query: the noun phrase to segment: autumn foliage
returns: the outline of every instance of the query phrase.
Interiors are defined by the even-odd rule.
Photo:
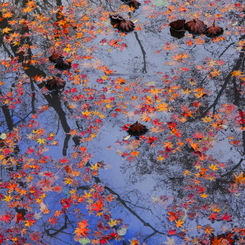
[[[63,6],[58,2],[32,1],[5,1],[0,4],[0,112],[0,208],[0,244],[12,245],[45,244],[125,244],[129,245],[162,244],[245,244],[244,193],[245,182],[244,169],[245,139],[244,69],[245,51],[244,5],[242,1],[143,1],[99,1],[73,0]],[[176,31],[180,34],[174,37],[172,31]]]

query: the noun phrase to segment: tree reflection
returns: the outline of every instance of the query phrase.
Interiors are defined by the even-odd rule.
[[[153,5],[146,1],[136,10],[119,1],[64,1],[55,2],[15,1],[15,3],[1,3],[0,19],[1,69],[0,81],[1,121],[0,141],[1,179],[1,202],[2,212],[0,218],[3,233],[0,237],[0,241],[16,244],[32,243],[41,244],[104,244],[137,244],[137,240],[153,244],[159,244],[166,240],[170,243],[174,238],[177,244],[211,244],[217,240],[228,239],[243,242],[243,197],[244,193],[243,158],[245,146],[243,98],[244,71],[244,28],[239,25],[244,17],[244,11],[240,3],[215,3],[215,9],[205,2],[200,9],[197,3],[183,6],[181,2],[169,2],[167,9],[157,2]],[[181,39],[174,39],[169,32],[169,23],[179,15],[189,20],[193,12],[198,17],[206,17],[205,23],[213,23],[215,15],[220,26],[225,19],[227,23],[224,35],[211,39],[202,35],[197,37],[187,34]],[[109,14],[119,14],[135,23],[135,31],[126,35],[116,31],[110,25]],[[127,130],[136,120],[150,129],[146,134],[124,140],[119,129]],[[44,87],[51,77],[59,77],[66,88],[59,91],[49,91]],[[59,57],[55,60],[56,66],[48,58],[55,52],[59,52]],[[112,163],[111,169],[105,169]]]

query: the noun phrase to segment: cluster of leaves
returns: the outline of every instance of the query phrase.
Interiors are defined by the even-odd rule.
[[[221,4],[217,1],[213,3],[203,1],[201,6],[191,1],[185,3],[174,1],[163,7],[158,1],[143,1],[142,14],[147,22],[156,23],[159,17],[165,22],[158,26],[152,26],[150,31],[156,35],[158,29],[168,28],[168,23],[180,16],[186,18],[204,16],[210,23],[215,19],[221,20],[228,19],[227,30],[224,36],[209,40],[202,36],[194,39],[187,34],[184,43],[189,50],[184,52],[180,41],[167,42],[159,51],[159,46],[154,50],[154,54],[170,53],[164,65],[175,68],[169,72],[157,71],[157,80],[145,83],[142,78],[126,79],[119,75],[115,77],[111,76],[114,72],[102,58],[105,48],[107,58],[109,53],[127,51],[131,46],[124,41],[129,37],[122,33],[115,33],[108,20],[109,12],[113,5],[104,5],[82,0],[74,0],[72,5],[64,6],[49,6],[49,11],[43,11],[37,1],[27,1],[21,6],[8,3],[1,3],[0,25],[1,31],[0,39],[4,44],[3,49],[10,58],[1,58],[0,62],[3,75],[0,82],[0,103],[7,121],[10,116],[10,111],[22,120],[8,124],[9,132],[1,133],[0,148],[0,158],[3,175],[0,185],[1,225],[0,244],[49,244],[48,240],[66,232],[70,228],[74,234],[74,239],[81,244],[106,244],[122,240],[127,230],[121,218],[114,218],[110,209],[116,198],[102,183],[99,174],[105,165],[99,161],[92,163],[93,156],[88,146],[89,142],[94,142],[98,136],[102,127],[112,120],[119,120],[124,131],[128,130],[129,124],[120,120],[127,118],[137,118],[149,125],[149,133],[136,139],[123,140],[116,142],[120,148],[119,153],[125,161],[125,167],[136,173],[145,174],[155,171],[162,174],[174,164],[179,167],[179,174],[183,180],[179,188],[182,192],[182,196],[178,197],[177,192],[172,204],[168,204],[164,232],[152,229],[154,233],[168,235],[166,244],[175,244],[175,239],[168,236],[176,236],[185,243],[198,244],[232,244],[236,241],[243,242],[244,228],[231,225],[227,228],[227,233],[217,234],[212,224],[234,222],[238,220],[232,207],[224,208],[215,193],[224,189],[227,196],[243,195],[244,179],[243,171],[237,174],[236,169],[241,166],[242,160],[230,171],[229,164],[218,160],[210,152],[221,136],[225,135],[230,145],[243,155],[244,139],[241,133],[245,128],[243,104],[240,100],[244,93],[244,76],[238,61],[231,70],[229,66],[233,64],[233,60],[227,63],[215,54],[205,58],[198,52],[198,48],[211,50],[213,44],[236,41],[236,50],[241,53],[238,59],[243,60],[245,29],[228,16],[236,12],[238,21],[244,17],[243,6],[239,2]],[[60,118],[50,119],[49,123],[59,120],[67,137],[72,137],[75,145],[69,156],[57,159],[52,156],[52,151],[60,146],[59,137],[52,131],[46,130],[43,124],[44,118],[54,109]],[[67,80],[68,85],[61,97],[55,93],[48,93],[43,87],[46,77],[57,74]],[[58,49],[62,55],[72,58],[72,68],[67,71],[58,71],[48,60],[49,54]],[[231,80],[236,90],[235,97],[219,98]],[[192,237],[188,232],[191,222],[201,220],[195,227],[197,233]],[[120,3],[117,12],[125,14],[133,9]],[[73,128],[67,126],[63,106],[73,122]],[[140,245],[140,239],[133,238],[128,242],[132,245]],[[137,24],[135,31],[143,30],[142,24]],[[39,101],[38,110],[34,109],[36,101]],[[87,74],[91,71],[97,75],[94,77]],[[41,231],[36,232],[36,227],[43,227]],[[30,113],[25,109],[31,104]],[[12,73],[17,77],[13,82]],[[162,198],[154,200],[161,203]],[[204,6],[208,11],[203,13]],[[48,103],[42,102],[44,97]],[[238,130],[232,131],[235,126]]]

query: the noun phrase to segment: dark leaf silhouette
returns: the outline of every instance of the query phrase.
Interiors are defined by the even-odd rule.
[[[24,216],[26,215],[27,211],[26,209],[22,208],[15,207],[16,213],[16,223],[19,223],[20,221],[25,219]]]
[[[64,58],[59,54],[61,53],[55,52],[49,57],[49,61],[53,63],[56,63],[60,58]]]
[[[183,30],[184,26],[186,21],[183,19],[178,19],[178,20],[171,22],[170,25],[171,28],[177,31],[179,31]]]
[[[179,39],[183,37],[185,33],[184,24],[185,26],[185,21],[184,19],[180,19],[175,21],[174,21],[170,23],[170,32],[171,36],[175,37]]]
[[[137,2],[139,1],[133,0],[120,0],[123,2],[133,8],[138,9],[141,4],[142,3]]]
[[[212,25],[212,26],[209,27],[206,31],[205,35],[208,37],[209,37],[213,38],[223,34],[223,28],[216,25],[215,24],[215,20]]]
[[[184,28],[190,32],[190,33],[195,35],[204,34],[206,31],[207,27],[204,23],[203,21],[197,19],[193,19],[193,20],[187,22],[184,26]]]
[[[57,77],[53,77],[49,80],[48,80],[45,86],[50,90],[55,90],[59,91],[63,90],[66,84],[66,81],[61,78]]]
[[[184,37],[185,33],[185,30],[177,31],[171,28],[170,27],[170,32],[171,36],[172,36],[179,39],[183,37]]]
[[[55,66],[55,68],[59,69],[60,70],[67,70],[71,68],[71,62],[67,60],[64,60],[63,57],[60,57],[57,62]]]
[[[112,24],[114,28],[116,28],[121,31],[124,32],[129,32],[133,31],[135,26],[133,22],[130,20],[125,20],[122,16],[118,15],[110,15],[109,18],[110,16],[111,24]]]
[[[146,128],[147,127],[139,123],[138,122],[137,120],[136,123],[132,124],[128,130],[127,131],[129,134],[135,136],[139,136],[144,134],[149,130]]]

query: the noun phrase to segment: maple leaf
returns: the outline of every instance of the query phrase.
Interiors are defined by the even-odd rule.
[[[38,144],[44,144],[46,141],[46,139],[44,138],[39,138],[36,140]]]
[[[82,236],[87,237],[89,231],[91,231],[87,228],[88,224],[87,221],[88,223],[88,220],[83,220],[77,223],[78,227],[75,229],[74,233],[75,233],[80,237]]]
[[[169,212],[168,213],[169,217],[167,218],[172,222],[177,219],[178,219],[178,218],[177,214],[171,211]]]
[[[110,219],[110,221],[108,223],[111,227],[116,226],[118,224],[117,220]]]
[[[167,242],[163,242],[167,245],[176,245],[174,238],[171,238],[167,237]]]
[[[206,234],[210,234],[211,235],[214,230],[210,225],[208,225],[204,227],[204,233]]]
[[[58,221],[57,223],[58,218],[52,217],[48,219],[48,222],[52,225],[59,223]]]
[[[212,77],[216,77],[216,76],[220,75],[220,71],[215,69],[213,69],[210,73],[210,74]]]
[[[102,207],[104,207],[104,203],[102,201],[98,200],[96,203],[92,203],[93,208],[91,209],[98,212],[101,211]]]
[[[33,217],[37,220],[41,218],[42,217],[41,212],[37,213],[36,211]]]
[[[175,223],[177,228],[182,227],[185,222],[182,220],[176,220]]]
[[[138,156],[140,152],[136,151],[132,151],[130,154],[134,156]]]
[[[193,138],[200,139],[200,138],[204,138],[204,134],[202,133],[196,132],[193,136]]]
[[[219,238],[215,236],[214,236],[212,240],[211,245],[221,245],[222,243],[223,238]]]
[[[5,214],[7,215],[1,215],[0,218],[1,221],[8,223],[12,220],[13,216],[9,214]]]
[[[34,224],[35,224],[36,221],[33,219],[28,219],[30,220],[26,220],[24,221],[25,225],[25,226],[30,227]]]
[[[217,165],[213,164],[212,164],[208,167],[212,170],[215,171],[219,169],[219,167]]]
[[[160,111],[168,111],[168,104],[166,103],[160,103],[162,104],[158,104],[156,107],[157,110]]]
[[[219,220],[219,216],[218,218],[217,213],[212,213],[208,218],[211,220]]]
[[[1,200],[8,202],[10,202],[13,198],[13,196],[9,195],[4,195],[5,198]]]
[[[236,70],[230,73],[233,75],[231,76],[238,77],[243,75],[241,71],[240,70]]]
[[[203,120],[201,121],[208,123],[212,121],[213,119],[210,117],[206,116],[200,120]]]
[[[8,27],[6,27],[2,29],[2,33],[9,33],[12,29]]]
[[[163,161],[165,158],[162,156],[158,156],[155,158],[159,161]]]
[[[177,54],[176,53],[173,57],[173,59],[179,62],[183,60],[184,59],[186,59],[190,57],[188,54],[181,52],[183,53]]]
[[[236,173],[233,174],[235,178],[234,181],[236,184],[244,184],[245,183],[245,179],[244,174],[242,171],[239,175],[234,174]]]
[[[168,235],[176,235],[176,230],[171,228],[170,229],[168,232]]]
[[[231,217],[233,216],[231,216],[226,213],[220,218],[226,221],[231,221]]]

